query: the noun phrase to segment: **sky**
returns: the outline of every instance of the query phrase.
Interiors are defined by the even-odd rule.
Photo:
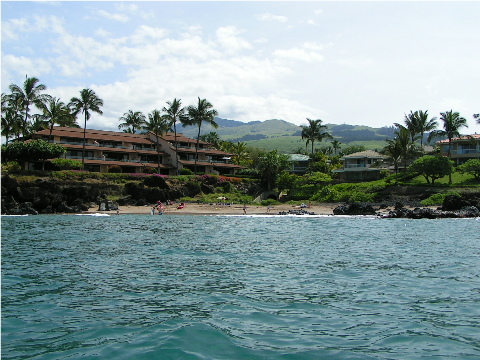
[[[438,118],[441,112],[454,110],[467,119],[468,127],[463,133],[480,133],[473,114],[480,112],[480,1],[289,1],[50,1],[1,1],[1,92],[9,93],[9,84],[22,85],[26,76],[38,78],[47,88],[47,93],[67,102],[85,88],[90,88],[104,101],[103,115],[93,114],[86,127],[91,129],[118,130],[119,118],[129,110],[148,113],[155,109],[161,109],[174,98],[181,99],[183,106],[195,105],[199,97],[212,103],[221,118],[246,122],[258,120],[281,119],[298,125],[307,124],[306,118],[319,119],[328,124],[348,124],[381,127],[401,123],[410,111],[423,110]]]

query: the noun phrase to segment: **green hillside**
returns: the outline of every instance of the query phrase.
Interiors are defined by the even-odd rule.
[[[256,121],[248,123],[242,123],[238,121],[216,118],[219,127],[216,129],[207,124],[203,124],[201,133],[206,134],[210,132],[216,132],[222,140],[237,142],[238,141],[245,142],[247,145],[268,151],[273,150],[277,150],[282,153],[291,153],[296,151],[300,148],[305,148],[305,141],[300,138],[301,127],[283,120],[279,120],[275,119],[263,121]],[[325,124],[328,126],[327,131],[337,140],[341,142],[341,149],[353,145],[361,145],[371,150],[381,150],[385,145],[385,139],[393,137],[394,126],[377,128],[362,125],[336,124]],[[179,129],[184,135],[196,139],[198,128],[190,126],[184,128],[180,127]],[[325,141],[321,143],[315,143],[315,148],[319,148],[331,146],[331,141]],[[308,151],[312,151],[310,145]]]

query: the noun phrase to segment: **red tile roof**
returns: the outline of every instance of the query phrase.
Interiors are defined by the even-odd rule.
[[[452,141],[456,141],[463,140],[469,141],[473,139],[476,140],[480,139],[480,134],[475,134],[471,135],[466,135],[458,137],[452,138]],[[434,142],[437,144],[448,144],[448,139],[445,139]]]

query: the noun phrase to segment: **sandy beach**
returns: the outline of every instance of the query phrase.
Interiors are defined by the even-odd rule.
[[[177,209],[177,204],[164,206],[163,215],[243,215],[243,204],[226,205],[186,203],[183,209]],[[247,215],[271,214],[274,215],[280,212],[287,212],[295,209],[300,210],[300,206],[286,204],[271,206],[269,213],[266,206],[246,205],[246,211]],[[153,204],[149,206],[119,206],[119,214],[136,214],[151,215],[151,211]],[[333,209],[340,204],[317,204],[305,209],[306,211],[315,213],[317,215],[333,215]],[[116,214],[117,210],[105,211],[98,211],[98,207],[88,209],[88,213],[95,213]]]

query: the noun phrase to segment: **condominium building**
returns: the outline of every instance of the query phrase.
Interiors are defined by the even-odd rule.
[[[456,165],[462,164],[463,163],[470,159],[480,159],[480,134],[474,134],[472,135],[468,135],[457,137],[451,139],[451,154],[450,159],[453,160]],[[449,139],[445,139],[435,142],[440,148],[441,156],[448,156],[449,143]]]
[[[123,173],[141,173],[148,168],[157,169],[159,163],[161,175],[176,175],[181,169],[186,168],[194,171],[195,165],[196,140],[186,137],[182,133],[177,133],[177,144],[173,133],[167,133],[158,138],[158,143],[154,134],[150,132],[143,134],[133,134],[121,132],[85,129],[85,151],[84,156],[85,170],[104,173],[109,171],[110,166],[119,165]],[[233,154],[214,149],[208,142],[199,141],[198,156],[196,167],[197,173],[207,173],[225,175],[234,175],[235,171],[244,167],[232,163]],[[32,139],[41,139],[65,146],[67,151],[65,155],[67,159],[82,159],[84,128],[54,127],[51,135],[49,129],[36,132],[32,135]],[[178,149],[178,160],[177,162],[176,149]]]

